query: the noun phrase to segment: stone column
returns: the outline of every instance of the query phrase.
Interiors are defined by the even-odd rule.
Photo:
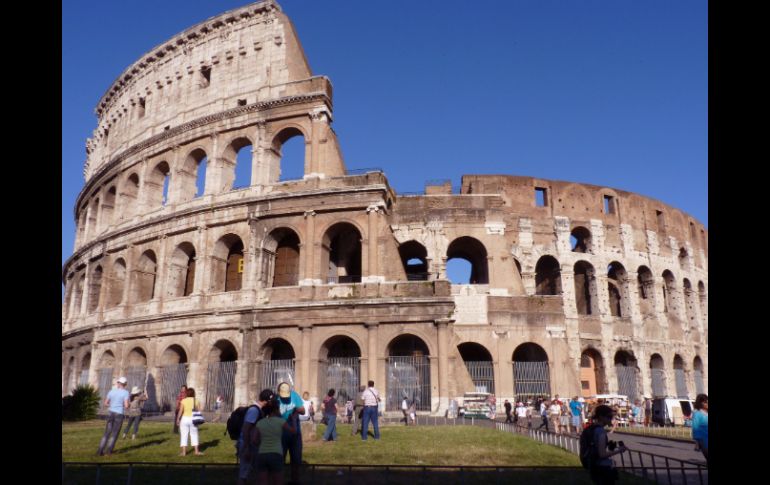
[[[368,363],[367,376],[365,379],[362,375],[361,382],[363,385],[369,380],[376,380],[377,363],[378,357],[377,352],[378,330],[379,322],[367,322],[365,325],[367,329],[368,343]],[[384,382],[380,384],[382,389]]]
[[[165,298],[168,274],[168,269],[169,265],[166,260],[167,248],[168,242],[167,235],[163,234],[159,239],[158,257],[154,293],[152,300],[158,300],[157,312],[163,312],[163,302]]]
[[[135,256],[135,252],[132,244],[129,244],[126,249],[125,254],[125,258],[126,266],[122,299],[121,304],[127,308],[134,304],[130,300],[131,290],[133,286],[133,269]]]
[[[248,218],[249,230],[249,239],[246,248],[247,253],[244,255],[245,261],[245,273],[243,288],[247,290],[254,290],[260,286],[261,274],[262,269],[258,263],[257,253],[260,249],[258,229],[259,217],[252,215]]]
[[[199,347],[201,338],[199,332],[192,332],[191,335],[190,355],[188,361],[188,372],[186,386],[196,388],[196,396],[206,396],[201,387],[204,381],[200,374],[201,372],[206,370],[206,360],[202,358]]]
[[[236,373],[234,377],[235,387],[233,409],[243,405],[247,405],[251,403],[250,397],[249,380],[249,367],[250,343],[251,339],[249,337],[250,333],[249,324],[242,324],[240,329],[241,351],[238,355],[236,367]],[[254,395],[257,391],[252,392]]]
[[[449,389],[448,377],[450,372],[448,359],[449,347],[449,327],[452,320],[447,318],[442,318],[435,321],[438,332],[438,362],[439,384],[439,405],[437,411],[440,415],[448,407]]]
[[[300,378],[296,384],[295,382],[295,389],[299,390],[302,389],[309,389],[310,379],[310,362],[311,358],[310,354],[311,338],[312,326],[308,325],[309,326],[300,326],[299,329],[301,333],[301,354],[299,358],[300,364]]]
[[[623,284],[627,302],[626,307],[628,310],[628,317],[629,315],[633,324],[642,324],[642,317],[639,303],[638,280],[638,273],[630,271],[626,271],[626,282]]]
[[[221,173],[222,171],[218,148],[218,133],[208,135],[212,142],[212,146],[211,153],[207,153],[207,161],[205,187],[203,195],[207,196],[220,193],[221,189],[220,185],[221,181]]]
[[[567,254],[571,252],[570,227],[570,221],[568,217],[558,216],[554,216],[554,228],[556,236],[556,244],[557,254]]]
[[[79,317],[86,317],[88,313],[88,308],[90,301],[90,284],[91,280],[92,264],[90,260],[86,262],[85,274],[85,278],[83,284],[83,288],[81,296],[80,308]]]
[[[315,271],[316,266],[315,261],[316,257],[315,246],[316,237],[315,236],[315,221],[316,211],[309,210],[304,212],[304,217],[306,225],[304,241],[301,248],[301,259],[302,263],[301,274],[302,278],[299,283],[301,285],[313,285],[317,280],[318,276]],[[323,284],[319,280],[317,284]]]
[[[167,199],[166,203],[166,207],[172,206],[178,203],[181,199],[182,185],[180,179],[181,175],[180,174],[182,167],[179,165],[184,161],[180,161],[180,146],[176,145],[172,147],[172,151],[170,163],[170,171],[169,169],[170,176]]]
[[[367,252],[368,270],[366,276],[361,280],[364,282],[384,282],[385,277],[379,274],[378,256],[379,252],[378,244],[379,228],[378,214],[384,209],[379,205],[371,205],[366,209],[368,218]]]
[[[574,272],[569,268],[565,271],[562,267],[561,272],[561,276],[563,299],[563,306],[565,317],[570,318],[576,318],[578,317],[575,288],[574,277]]]
[[[195,261],[196,263],[194,279],[194,288],[193,294],[197,295],[206,294],[208,291],[208,259],[209,249],[207,243],[207,227],[204,225],[198,227],[198,237]]]

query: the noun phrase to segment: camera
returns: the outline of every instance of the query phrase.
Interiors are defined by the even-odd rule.
[[[614,451],[618,446],[622,447],[626,447],[623,441],[616,442],[611,440],[609,440],[607,444],[607,447],[609,451]]]

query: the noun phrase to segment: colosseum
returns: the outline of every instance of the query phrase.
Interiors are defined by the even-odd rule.
[[[586,396],[598,393],[691,397],[708,389],[707,230],[692,217],[655,199],[607,187],[509,175],[464,175],[459,191],[444,182],[427,183],[423,194],[398,194],[381,170],[348,171],[332,125],[332,85],[327,77],[313,75],[292,24],[275,1],[266,0],[218,15],[185,30],[142,56],[117,78],[96,105],[98,125],[86,144],[85,181],[74,208],[77,231],[74,252],[62,267],[65,292],[62,314],[62,396],[79,383],[92,383],[104,396],[120,374],[149,392],[148,406],[161,413],[170,410],[181,383],[195,387],[209,410],[220,393],[227,409],[249,402],[258,390],[285,379],[317,399],[330,386],[349,396],[359,384],[372,378],[385,397],[386,411],[397,410],[402,395],[416,400],[420,411],[443,415],[450,401],[469,391],[493,392],[499,400],[557,394]],[[282,177],[282,145],[295,136],[304,141],[304,176],[293,181]],[[471,266],[468,284],[452,284],[447,277],[447,261],[461,259]],[[234,187],[235,166],[243,149],[251,161],[249,186]]]

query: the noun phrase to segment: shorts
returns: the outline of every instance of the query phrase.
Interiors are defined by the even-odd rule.
[[[265,453],[263,454],[257,454],[256,465],[258,471],[267,471],[270,473],[278,473],[282,472],[284,465],[284,460],[282,455],[278,453]]]
[[[560,422],[561,426],[568,426],[570,421],[570,420],[569,416],[561,416],[560,418]]]
[[[572,419],[572,426],[579,428],[581,424],[581,417],[579,416],[573,416]]]

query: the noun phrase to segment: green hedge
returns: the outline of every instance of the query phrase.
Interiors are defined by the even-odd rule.
[[[96,418],[100,403],[100,396],[97,390],[90,385],[80,385],[74,390],[71,395],[65,396],[62,400],[62,419],[65,421],[82,421]]]

